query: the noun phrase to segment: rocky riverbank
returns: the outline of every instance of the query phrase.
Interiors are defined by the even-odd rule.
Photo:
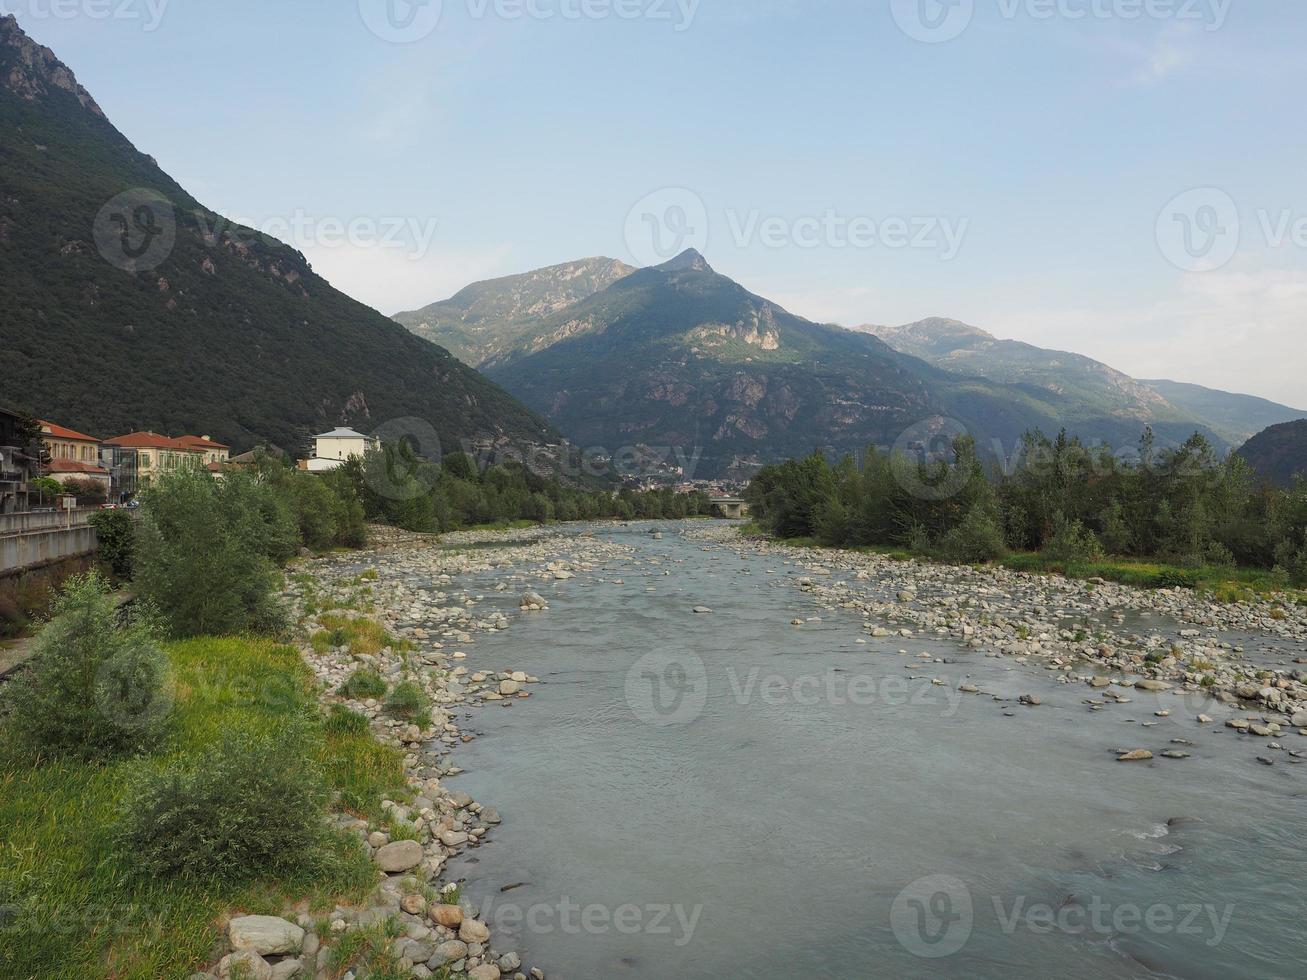
[[[899,561],[883,555],[792,546],[775,540],[743,537],[737,528],[717,525],[687,529],[688,538],[771,559],[792,570],[791,581],[825,609],[861,615],[866,635],[882,638],[948,638],[989,657],[1012,657],[1016,662],[1057,672],[1061,683],[1084,686],[1083,700],[1091,709],[1130,701],[1129,689],[1157,696],[1159,717],[1191,708],[1192,721],[1203,726],[1223,723],[1232,730],[1268,740],[1266,752],[1285,751],[1288,761],[1299,762],[1302,754],[1273,740],[1294,730],[1307,736],[1307,609],[1282,596],[1225,604],[1188,589],[1146,590],[1095,579],[1084,581],[1012,571],[1001,567],[952,566],[925,561]],[[1229,634],[1247,635],[1249,643],[1265,638],[1269,648],[1255,652],[1224,637]],[[1274,764],[1274,755],[1261,755],[1259,763]]]
[[[368,902],[357,908],[337,907],[325,917],[290,909],[281,917],[237,917],[228,925],[228,950],[206,978],[262,980],[339,977],[344,951],[383,947],[379,952],[400,975],[544,980],[540,968],[525,970],[518,952],[498,946],[475,906],[461,897],[459,883],[443,879],[448,859],[483,844],[504,819],[495,809],[446,784],[459,773],[453,749],[475,737],[457,724],[455,712],[524,705],[538,679],[510,666],[467,665],[477,636],[510,628],[512,622],[502,611],[478,613],[483,598],[458,586],[462,576],[492,572],[497,593],[509,593],[522,616],[547,613],[550,584],[589,575],[603,563],[629,556],[629,549],[589,536],[538,529],[498,532],[464,532],[437,538],[374,527],[370,549],[305,560],[294,567],[284,597],[298,626],[300,652],[319,681],[326,710],[339,706],[366,717],[377,738],[402,748],[409,792],[404,798],[382,801],[383,818],[372,823],[344,812],[333,817],[339,826],[357,835],[383,877]],[[379,673],[390,690],[403,683],[418,685],[431,707],[414,718],[395,717],[383,698],[352,698],[340,693],[342,685],[359,670]],[[343,625],[366,624],[362,643]]]

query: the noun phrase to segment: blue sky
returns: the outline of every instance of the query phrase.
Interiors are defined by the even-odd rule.
[[[656,228],[663,246],[697,244],[717,269],[804,316],[852,325],[951,315],[1009,338],[1090,354],[1139,377],[1164,376],[1263,395],[1307,409],[1307,133],[1301,99],[1307,90],[1307,6],[1298,0],[951,0],[644,0],[454,0],[409,10],[405,0],[0,0],[32,36],[56,49],[127,136],[210,207],[293,240],[333,284],[388,313],[445,297],[471,281],[595,254],[652,262]]]

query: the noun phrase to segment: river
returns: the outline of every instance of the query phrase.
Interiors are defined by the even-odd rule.
[[[686,538],[683,525],[668,524],[660,540],[644,525],[599,527],[593,532],[635,548],[633,557],[549,586],[547,613],[519,614],[514,593],[494,592],[495,574],[463,577],[456,586],[513,617],[513,627],[468,647],[468,668],[510,663],[541,678],[529,701],[459,712],[459,726],[480,736],[458,750],[456,786],[500,810],[505,824],[489,842],[450,862],[503,947],[516,948],[553,978],[1138,977],[1300,977],[1307,974],[1305,820],[1307,769],[1283,751],[1274,766],[1257,764],[1247,740],[1220,726],[1198,726],[1184,698],[1163,718],[1157,696],[1092,707],[1086,686],[1059,684],[1052,672],[922,637],[869,637],[859,616],[823,608],[794,584],[802,570],[777,559]],[[1181,749],[1189,758],[1121,764],[1118,753],[1143,745]]]

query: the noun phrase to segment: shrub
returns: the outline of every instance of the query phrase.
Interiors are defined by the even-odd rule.
[[[388,685],[378,672],[369,668],[358,669],[340,687],[338,693],[347,698],[362,700],[383,698],[386,694],[388,689]]]
[[[233,472],[219,482],[200,472],[183,471],[166,476],[143,494],[142,518],[136,541],[135,582],[139,593],[153,600],[176,635],[229,634],[248,632],[275,634],[285,629],[285,614],[272,595],[279,576],[274,561],[286,556],[288,534],[294,540],[293,528],[288,532],[283,508],[247,474]]]
[[[1066,564],[1093,561],[1101,557],[1102,548],[1096,536],[1077,519],[1068,519],[1060,512],[1054,515],[1054,531],[1042,550],[1042,555],[1050,560]]]
[[[159,770],[142,770],[129,789],[113,835],[120,860],[141,878],[180,878],[232,882],[290,874],[314,863],[325,840],[323,813],[327,795],[321,775],[312,764],[303,734],[294,730],[278,735],[251,736],[247,731],[228,731],[214,755],[181,761]]]
[[[425,693],[419,685],[412,681],[403,681],[395,686],[386,702],[386,711],[393,716],[409,720],[415,720],[429,710],[429,702]]]
[[[126,510],[116,509],[99,511],[91,516],[90,523],[96,529],[98,557],[111,570],[114,577],[120,580],[126,580],[131,578],[135,527],[133,519]]]
[[[977,502],[969,511],[961,523],[946,533],[940,541],[939,550],[941,556],[950,561],[969,563],[984,562],[1002,557],[1007,552],[998,516],[984,505]]]
[[[144,619],[125,625],[118,620],[114,601],[103,578],[95,573],[70,579],[52,609],[53,618],[36,638],[31,670],[14,682],[4,694],[9,713],[7,741],[28,753],[85,759],[105,758],[145,751],[155,746],[166,732],[173,704],[167,659],[155,642],[154,632]]]

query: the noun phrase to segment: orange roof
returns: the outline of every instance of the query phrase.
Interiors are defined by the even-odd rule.
[[[44,434],[56,438],[97,443],[101,441],[95,437],[81,433],[45,420],[37,420]]]
[[[50,474],[85,474],[108,475],[108,471],[98,465],[69,459],[55,459],[50,462],[46,468]]]
[[[185,451],[194,451],[190,446],[180,440],[150,432],[136,432],[106,440],[107,443],[127,448],[143,448],[166,449]]]
[[[229,449],[229,446],[216,442],[204,437],[187,435],[178,438],[178,441],[197,449]]]

